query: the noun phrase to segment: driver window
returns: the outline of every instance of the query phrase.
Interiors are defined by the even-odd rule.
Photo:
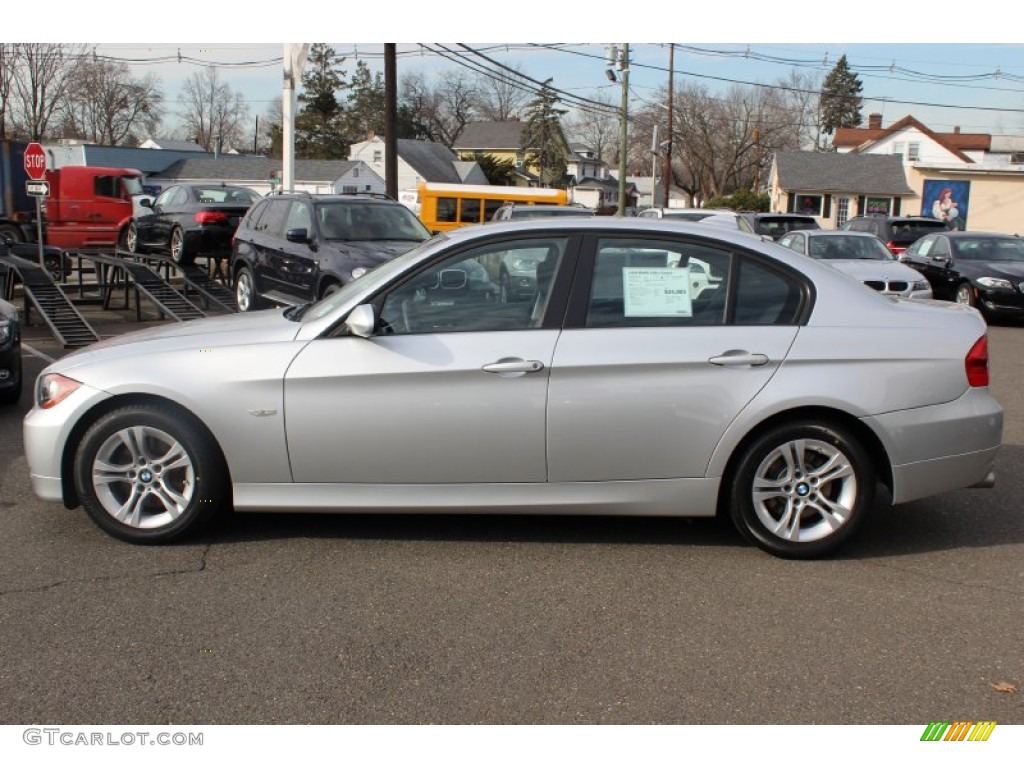
[[[379,331],[384,334],[402,334],[497,331],[518,331],[541,326],[555,274],[566,249],[566,238],[540,238],[531,240],[489,244],[451,257],[427,267],[398,285],[384,297],[379,316]]]

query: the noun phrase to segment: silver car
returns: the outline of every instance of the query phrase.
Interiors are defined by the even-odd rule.
[[[834,551],[854,534],[871,510],[879,482],[897,504],[969,486],[990,486],[1002,432],[1003,412],[989,390],[986,323],[975,309],[963,305],[891,299],[862,288],[831,267],[737,231],[661,220],[599,218],[505,223],[456,230],[434,238],[312,305],[175,324],[108,339],[49,365],[37,380],[34,406],[24,421],[24,439],[33,488],[42,498],[84,510],[113,536],[137,543],[167,542],[195,532],[212,517],[229,509],[260,511],[535,513],[667,516],[729,515],[741,533],[764,550],[783,557],[816,557]],[[532,301],[504,301],[473,279],[495,254],[534,254],[543,249]]]
[[[925,276],[911,267],[900,262],[878,238],[871,233],[839,230],[807,230],[788,233],[778,240],[778,244],[823,261],[885,295],[919,299],[933,299],[933,290]]]

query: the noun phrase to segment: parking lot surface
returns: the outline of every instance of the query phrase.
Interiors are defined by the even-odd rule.
[[[871,523],[841,557],[807,562],[781,561],[743,543],[729,525],[713,521],[489,516],[234,515],[198,541],[167,547],[135,547],[104,535],[81,511],[41,502],[32,494],[21,444],[21,419],[29,407],[30,385],[18,406],[0,410],[0,504],[6,529],[0,540],[0,620],[5,646],[0,658],[0,709],[4,723],[394,723],[926,724],[939,718],[1024,723],[1024,697],[999,686],[1024,688],[1024,523],[1018,491],[1024,458],[1024,327],[994,326],[990,329],[993,390],[1006,410],[1006,429],[994,489],[961,491],[893,508],[880,497]],[[25,330],[27,382],[63,352],[38,322]],[[96,310],[90,315],[101,335],[116,334],[158,321]]]

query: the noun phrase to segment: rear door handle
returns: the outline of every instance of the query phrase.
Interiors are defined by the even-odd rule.
[[[725,352],[721,355],[710,358],[708,362],[714,365],[723,366],[758,366],[765,365],[769,360],[768,356],[760,353],[751,353],[744,350],[730,350]]]
[[[506,374],[521,374],[537,372],[542,370],[545,366],[540,361],[534,360],[525,360],[517,358],[504,358],[495,362],[483,365],[482,370],[489,373]]]

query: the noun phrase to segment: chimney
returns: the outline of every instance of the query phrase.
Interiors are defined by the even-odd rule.
[[[874,130],[878,130],[882,128],[882,115],[879,113],[871,113],[868,118],[868,128]]]
[[[960,126],[954,126],[953,131],[954,134],[959,134],[960,132]]]

